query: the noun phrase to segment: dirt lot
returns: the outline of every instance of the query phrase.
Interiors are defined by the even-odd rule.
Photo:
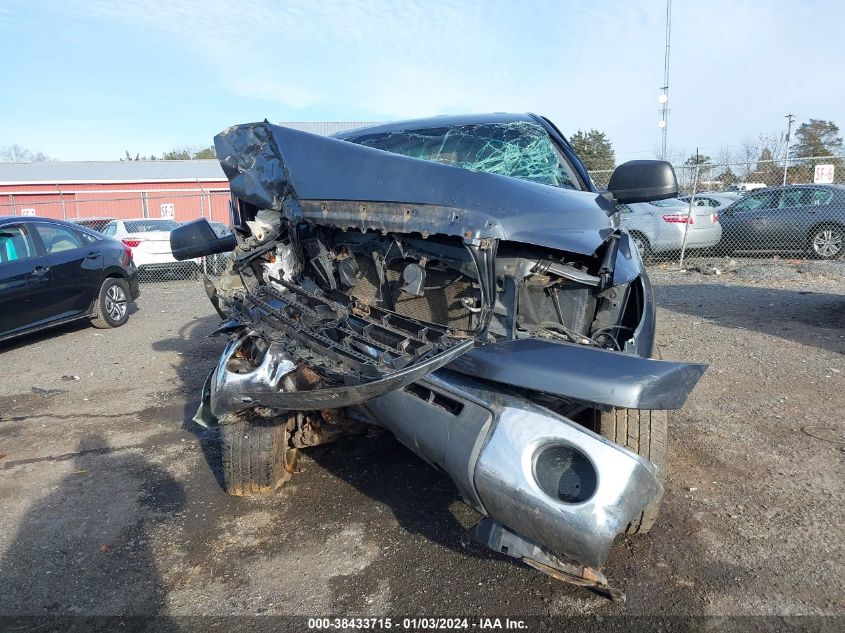
[[[845,362],[845,266],[809,265],[803,270],[781,263],[743,266],[719,275],[654,270],[664,358],[703,361],[712,365],[684,409],[672,419],[671,458],[663,514],[649,537],[620,538],[605,568],[609,579],[627,592],[628,602],[620,606],[486,551],[461,547],[460,536],[478,517],[458,500],[450,482],[390,438],[353,440],[306,451],[292,483],[276,494],[252,499],[229,498],[219,487],[215,435],[190,423],[200,384],[214,363],[224,341],[205,337],[218,322],[198,283],[147,284],[127,326],[111,332],[76,326],[0,345],[4,380],[0,387],[0,614],[121,614],[479,615],[658,614],[662,615],[845,614]]]

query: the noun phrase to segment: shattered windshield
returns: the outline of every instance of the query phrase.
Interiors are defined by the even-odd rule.
[[[558,187],[580,190],[574,171],[540,125],[519,120],[519,122],[465,125],[364,134],[344,138],[350,142],[419,159],[442,163],[471,170],[498,174]]]

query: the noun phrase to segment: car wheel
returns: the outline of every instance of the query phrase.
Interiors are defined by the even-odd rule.
[[[631,240],[639,252],[641,257],[644,262],[650,262],[653,256],[653,253],[649,241],[642,233],[635,232],[631,234]]]
[[[270,492],[280,487],[290,479],[293,473],[297,455],[297,449],[289,447],[288,418],[265,418],[253,412],[246,412],[221,420],[220,433],[223,481],[227,493],[234,496],[246,496]]]
[[[845,234],[840,226],[832,225],[823,225],[814,230],[809,241],[810,250],[815,257],[822,259],[835,259],[842,255],[845,244]]]
[[[102,329],[115,328],[121,326],[128,320],[129,312],[130,294],[127,282],[122,278],[107,278],[102,285],[95,303],[92,319],[93,326]]]
[[[667,463],[668,412],[661,410],[642,410],[618,408],[610,411],[595,410],[594,430],[607,439],[634,452],[655,464],[658,468],[658,476],[662,484]],[[658,498],[647,507],[629,523],[625,530],[625,534],[645,534],[651,529],[659,513],[662,498]]]

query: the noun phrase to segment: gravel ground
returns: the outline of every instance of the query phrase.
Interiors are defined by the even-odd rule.
[[[686,405],[671,421],[670,462],[663,512],[650,536],[618,539],[604,571],[628,596],[622,606],[481,549],[461,547],[459,535],[479,518],[458,500],[452,484],[388,436],[375,440],[357,439],[306,451],[290,484],[276,494],[248,499],[228,497],[220,488],[215,435],[190,423],[199,388],[222,348],[222,340],[205,337],[218,323],[198,283],[147,284],[126,327],[108,332],[78,325],[0,345],[5,376],[0,392],[0,615],[139,614],[457,615],[758,615],[845,614],[845,440],[842,421],[845,405],[845,288],[842,264],[793,264],[783,262],[723,264],[719,274],[672,271],[658,265],[654,270],[663,358],[708,362],[712,365]]]

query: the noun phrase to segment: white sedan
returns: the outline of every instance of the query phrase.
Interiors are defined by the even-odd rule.
[[[139,271],[153,271],[190,273],[195,271],[199,268],[201,260],[177,261],[173,256],[170,245],[170,232],[181,225],[177,222],[169,219],[140,218],[138,219],[118,219],[110,222],[100,231],[105,235],[120,241],[132,250],[132,254]]]

